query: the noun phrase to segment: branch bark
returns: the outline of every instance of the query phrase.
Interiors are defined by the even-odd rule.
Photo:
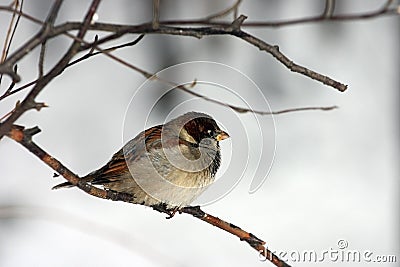
[[[49,83],[56,77],[61,74],[72,58],[78,51],[80,44],[78,41],[74,40],[69,49],[66,53],[52,69],[44,76],[40,79],[38,81],[26,97],[10,116],[4,121],[6,122],[0,124],[0,139],[11,130],[11,128],[15,121],[25,112],[33,108],[37,108],[38,104],[35,99],[45,86]],[[94,14],[101,0],[93,0],[80,29],[77,35],[79,39],[83,38],[89,28],[93,14]],[[63,0],[55,2],[51,11],[56,14],[49,15],[49,20],[54,21]],[[16,62],[12,55],[3,63],[7,67],[8,66],[12,67],[13,66],[12,62]],[[46,36],[49,29],[46,23],[39,34]],[[23,53],[17,53],[18,57],[22,57],[29,52]],[[43,43],[42,39],[38,38],[37,45]],[[14,77],[16,74],[14,71],[13,73]]]

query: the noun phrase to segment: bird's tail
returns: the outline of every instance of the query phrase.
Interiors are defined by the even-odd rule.
[[[59,184],[53,187],[52,186],[52,190],[56,190],[58,189],[65,188],[74,187],[74,185],[73,185],[69,182],[66,182]]]
[[[51,188],[53,189],[51,190],[55,190],[63,188],[70,188],[75,186],[73,185],[69,182],[65,182],[60,184],[59,184]],[[80,179],[86,182],[91,182],[93,180],[93,176],[89,175],[85,176]]]

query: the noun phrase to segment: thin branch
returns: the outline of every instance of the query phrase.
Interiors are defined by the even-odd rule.
[[[19,13],[11,33],[11,30],[15,16],[18,13],[14,12],[13,13],[12,18],[9,26],[3,48],[2,55],[0,62],[1,63],[3,63],[7,57],[10,49],[11,47],[12,40],[14,39],[15,33],[19,23],[21,16]],[[19,12],[22,12],[23,4],[23,0],[21,0],[21,4],[19,4],[19,0],[15,0],[15,10],[17,10],[19,6]],[[3,72],[0,75],[0,84],[1,86],[3,76]]]
[[[9,116],[13,113],[20,103],[20,101],[17,101],[14,108],[10,111],[4,115],[0,118],[0,122]]]
[[[242,24],[242,27],[279,27],[305,23],[325,21],[345,21],[358,20],[378,17],[382,15],[399,15],[398,9],[397,7],[389,8],[393,0],[388,0],[381,8],[374,11],[357,14],[349,14],[337,15],[327,18],[322,15],[312,17],[290,20],[286,20],[271,22],[246,22]],[[231,25],[231,22],[214,22],[207,19],[198,19],[194,20],[176,20],[160,21],[159,24],[166,25],[205,25],[212,26],[227,27]],[[94,30],[115,31],[115,32],[129,28],[136,27],[136,33],[141,33],[152,32],[148,30],[148,24],[144,24],[135,26],[105,24],[97,23],[90,28]],[[48,38],[51,38],[67,31],[80,29],[82,23],[78,23],[67,23],[58,27],[58,31],[54,30],[53,34],[49,34]],[[0,10],[16,13],[38,24],[43,25],[44,22],[27,14],[7,6],[0,6]],[[17,81],[19,81],[19,77],[12,73],[10,65],[14,64],[8,64],[7,66],[0,66],[0,72],[7,74]],[[26,43],[31,45],[22,47],[27,51],[30,51],[33,47],[37,46],[37,43],[31,43],[37,39],[36,37]],[[18,56],[13,56],[14,60],[14,63],[21,58]],[[119,33],[119,37],[123,35],[123,33]],[[25,56],[23,54],[19,56]]]
[[[339,108],[337,107],[339,106],[328,106],[324,107],[305,107],[293,108],[276,111],[272,111],[266,112],[268,111],[263,111],[248,109],[242,109],[241,113],[242,112],[247,112],[256,114],[261,115],[279,115],[281,114],[294,112],[303,111],[315,110],[328,111]]]
[[[348,86],[329,77],[325,75],[320,74],[314,71],[302,66],[295,63],[279,51],[279,47],[275,45],[271,45],[258,38],[247,33],[242,31],[237,31],[232,34],[238,37],[257,47],[261,50],[263,50],[269,53],[285,66],[292,71],[303,75],[323,83],[324,84],[334,88],[342,92],[346,91]]]
[[[94,53],[93,53],[95,49],[93,46],[85,55],[75,60],[70,62],[66,67],[67,68],[82,61],[91,57],[92,56],[94,56]],[[98,35],[95,35],[95,39],[93,43],[96,44],[98,40]],[[100,53],[99,51],[98,53]]]
[[[28,110],[35,108],[37,109],[38,105],[35,101],[36,96],[38,95],[47,84],[64,71],[65,68],[71,59],[78,51],[80,44],[81,43],[75,40],[71,45],[67,52],[49,72],[39,80],[18,107],[0,126],[0,139],[11,130],[11,128],[15,121],[24,113]],[[93,0],[82,24],[82,26],[77,35],[77,38],[82,39],[89,28],[93,15],[97,9],[99,4],[100,0]],[[58,5],[57,1],[54,5]],[[15,76],[17,74],[14,72]]]
[[[209,214],[201,210],[199,206],[192,207],[191,206],[182,208],[179,212],[189,214],[205,222],[221,229],[237,237],[242,241],[246,242],[262,256],[267,260],[268,260],[276,266],[283,267],[291,267],[288,264],[279,258],[265,246],[266,242],[260,239],[254,235],[250,233],[231,223],[229,223],[219,218]]]
[[[98,36],[96,34],[96,40],[92,43],[93,45],[87,54],[78,59],[71,62],[66,66],[69,67],[80,62],[89,58],[103,53],[104,52],[99,51],[97,52],[93,52],[97,43],[98,39],[97,40]],[[139,35],[134,41],[129,42],[119,45],[108,48],[103,50],[103,51],[110,52],[117,50],[121,48],[134,46],[135,45],[143,39],[145,35],[143,34]]]
[[[315,72],[294,63],[279,51],[278,46],[273,46],[241,30],[240,27],[246,17],[242,15],[226,28],[216,27],[199,28],[159,27],[158,29],[148,28],[148,32],[164,34],[171,34],[192,36],[196,37],[210,35],[217,35],[226,34],[238,37],[257,47],[261,50],[268,52],[291,70],[302,74],[342,91],[346,90],[347,86],[328,77]],[[34,100],[41,90],[54,78],[63,72],[65,68],[69,63],[70,59],[78,52],[81,43],[88,44],[82,37],[91,26],[92,17],[100,0],[94,0],[85,18],[84,22],[81,26],[77,36],[75,36],[67,32],[63,33],[75,40],[67,52],[53,68],[50,72],[37,82],[33,88],[17,109],[9,116],[5,122],[0,125],[0,139],[7,133],[14,122],[25,112],[30,109],[34,108],[38,109],[38,105]],[[130,68],[140,73],[146,77],[162,81],[160,78],[113,55],[108,51],[102,49],[97,45],[93,43],[93,47],[105,55]],[[226,104],[228,106],[239,112],[248,112],[240,108],[236,107],[232,105]],[[163,81],[183,90],[184,86],[177,85],[167,81]],[[124,33],[128,33],[131,28],[125,27]],[[210,99],[211,102],[218,103],[218,101],[203,97],[203,99]],[[16,57],[21,57],[24,55],[18,52]],[[46,27],[44,32],[48,32],[49,27]],[[190,89],[185,91],[195,94]],[[7,60],[11,62],[16,59]],[[121,31],[117,35],[121,36]],[[36,40],[38,44],[42,42]],[[39,36],[44,34],[40,32]],[[17,75],[14,71],[13,75]]]
[[[319,107],[306,107],[294,108],[277,111],[271,111],[253,110],[255,109],[241,107],[220,101],[200,94],[192,90],[193,85],[188,87],[183,85],[179,85],[175,83],[165,80],[158,77],[154,76],[152,78],[162,82],[170,85],[185,92],[186,93],[212,103],[229,108],[230,108],[236,112],[241,113],[251,113],[261,115],[276,115],[293,112],[301,111],[314,110],[318,110],[327,111],[332,110],[338,108],[337,106]]]
[[[45,23],[33,17],[22,12],[22,10],[16,10],[9,7],[0,6],[0,10],[4,10],[17,13],[18,15],[26,18],[38,24],[42,25],[42,29],[33,37],[29,40],[21,47],[16,51],[8,58],[0,64],[0,74],[6,74],[10,76],[15,83],[20,81],[19,75],[12,70],[14,65],[17,62],[37,46],[47,39],[48,34],[52,31],[47,27],[45,27]],[[56,1],[53,5],[51,10],[52,12],[56,11],[57,12],[61,1]],[[2,135],[0,133],[0,140]]]
[[[325,0],[325,6],[324,10],[322,14],[323,17],[328,18],[332,17],[332,16],[334,12],[336,1],[337,0]]]
[[[13,27],[15,18],[17,14],[16,12],[13,12],[12,15],[4,42],[2,53],[1,57],[0,62],[3,62],[7,56],[10,46],[12,39],[12,33],[15,30],[16,26]],[[19,0],[15,0],[14,2],[15,6],[14,8],[15,10],[19,9],[20,5],[19,4]],[[18,15],[16,25],[20,16],[21,15]]]
[[[300,19],[290,19],[274,21],[257,21],[243,23],[242,27],[282,27],[295,25],[299,24],[314,23],[330,21],[341,22],[345,22],[357,20],[362,20],[375,18],[379,17],[383,15],[399,15],[398,7],[389,8],[390,4],[389,2],[393,2],[392,0],[388,0],[381,8],[369,12],[349,14],[343,14],[333,15],[330,17],[325,17],[323,14],[315,16],[299,18]],[[199,25],[216,26],[220,26],[224,27],[230,24],[229,22],[222,22],[210,21],[206,19],[200,18],[202,19],[186,20],[170,20],[160,21],[160,24],[165,25]]]
[[[211,35],[233,35],[260,49],[270,54],[289,69],[294,72],[296,72],[323,83],[324,84],[334,88],[342,92],[347,89],[347,85],[339,82],[325,75],[323,75],[295,63],[279,51],[279,46],[271,45],[256,37],[244,31],[237,27],[242,25],[243,21],[239,18],[228,26],[223,28],[219,27],[186,28],[176,27],[168,27],[162,26],[158,29],[153,29],[149,28],[144,32],[153,33],[190,36],[198,38]],[[143,74],[147,78],[153,76],[151,73],[141,70],[137,67],[120,59],[116,59],[116,57],[108,53],[104,52],[105,55],[112,58],[125,65]],[[113,37],[117,38],[123,34],[121,33],[138,33],[136,26],[130,27],[123,26],[125,27],[118,31]],[[100,25],[94,24],[100,28],[105,25]],[[96,49],[103,52],[98,46],[96,46]],[[143,24],[140,28],[141,32],[143,32]],[[109,35],[106,40],[113,39]],[[235,26],[235,22],[239,22],[239,24]],[[102,42],[101,38],[98,43]]]
[[[242,1],[243,0],[235,0],[237,1],[233,3],[233,5],[226,9],[211,15],[208,16],[204,19],[209,21],[211,20],[224,17],[228,15],[233,12],[234,14],[234,19],[236,19],[236,17],[237,11],[239,6]]]
[[[42,78],[43,77],[44,61],[45,54],[46,48],[46,43],[47,43],[46,41],[42,43],[41,46],[39,58],[38,69],[39,75],[38,79]]]
[[[207,97],[195,92],[189,88],[183,85],[178,84],[161,78],[154,74],[142,69],[127,62],[111,54],[107,51],[100,48],[95,44],[92,44],[95,48],[105,55],[114,59],[130,68],[131,68],[142,74],[146,78],[156,80],[174,87],[183,91],[189,94],[200,98],[206,101],[227,107],[228,107],[239,113],[253,113],[261,115],[275,115],[286,113],[298,111],[311,110],[321,110],[325,111],[330,110],[337,108],[336,106],[324,107],[309,107],[288,109],[286,110],[274,112],[266,111],[260,111],[247,108],[240,107],[233,105],[211,98]],[[233,22],[238,22],[233,26],[233,30],[242,32],[237,29],[244,20],[239,18]],[[315,76],[319,79],[318,73],[313,74],[311,70],[306,69],[310,74]],[[303,67],[296,65],[290,61],[294,68],[299,68],[301,71]],[[328,80],[323,83],[330,81],[328,77],[321,75],[323,80],[324,76]],[[82,43],[87,43],[82,40]]]
[[[243,24],[243,21],[246,17],[242,15],[227,27],[204,27],[194,28],[172,27],[161,26],[161,24],[158,29],[153,29],[151,24],[145,24],[132,26],[108,24],[97,23],[91,26],[92,30],[114,31],[115,33],[97,41],[97,45],[91,44],[66,32],[64,34],[86,45],[85,48],[94,47],[105,55],[130,68],[142,74],[147,78],[149,78],[154,75],[137,67],[111,54],[98,46],[100,44],[120,37],[125,34],[129,33],[133,34],[143,33],[164,34],[171,35],[190,36],[200,38],[204,36],[217,35],[233,35],[262,50],[272,55],[273,56],[290,70],[301,74],[334,88],[342,92],[347,89],[347,85],[339,82],[325,75],[323,75],[295,63],[279,51],[279,47],[275,45],[271,45],[256,37],[240,29]],[[79,23],[72,24],[64,25],[61,27],[66,27],[70,30],[74,28],[79,28]]]
[[[11,91],[15,84],[16,83],[12,82],[12,86],[2,95],[0,97],[0,101],[9,96],[19,92],[33,85],[38,82],[39,78],[34,80],[26,84]],[[89,50],[87,54],[86,54],[80,58],[70,62],[65,68],[65,69],[74,65],[93,56],[98,55],[103,53],[101,52],[93,52],[95,47],[91,47],[93,48]],[[109,52],[114,51],[121,48],[133,46],[137,44],[140,40],[142,40],[145,35],[143,34],[137,38],[133,41],[123,44],[108,48],[104,50]]]
[[[7,11],[13,13],[15,13],[14,12],[20,16],[21,16],[37,24],[42,25],[43,25],[44,22],[43,21],[36,18],[30,15],[25,13],[20,10],[15,9],[9,6],[0,6],[0,11]]]
[[[63,0],[56,0],[52,7],[44,24],[43,24],[45,35],[47,35],[46,33],[50,31],[53,27],[58,14],[61,7]],[[41,44],[38,67],[39,77],[39,79],[43,77],[44,61],[46,49],[46,44],[48,39],[46,38]]]
[[[13,89],[16,83],[13,81],[12,80],[8,88],[4,93],[4,94],[0,96],[0,101],[4,98],[8,97],[8,96],[13,94],[12,88]],[[18,65],[15,65],[14,68],[14,72],[17,73],[18,67]],[[0,79],[0,81],[2,77],[1,75]]]
[[[45,24],[47,24],[46,27],[54,25],[56,19],[58,15],[62,4],[64,0],[56,0],[53,5],[46,19]]]
[[[387,0],[382,7],[372,11],[360,13],[346,14],[339,14],[326,18],[322,15],[308,17],[296,19],[288,19],[276,21],[267,21],[249,22],[243,23],[242,27],[282,27],[308,23],[316,23],[324,21],[333,21],[344,22],[368,19],[380,17],[382,15],[400,15],[399,8],[398,6],[390,8],[390,6],[395,0]],[[166,25],[195,25],[218,26],[227,26],[231,24],[231,22],[209,20],[207,18],[203,18],[188,20],[169,20],[159,21],[159,24]],[[43,21],[13,8],[6,6],[0,6],[0,11],[14,12],[23,17],[37,24],[42,25]],[[66,23],[73,27],[70,30],[77,28],[70,23]]]
[[[159,23],[160,7],[160,0],[153,0],[153,9],[152,26],[155,30],[156,29],[159,27]]]
[[[383,10],[387,10],[390,6],[391,5],[394,3],[394,0],[387,0],[385,4],[383,5],[381,9]]]
[[[83,182],[80,179],[77,175],[73,173],[55,158],[51,156],[32,141],[32,136],[42,131],[37,127],[32,128],[24,130],[24,128],[20,126],[13,125],[10,131],[7,136],[14,140],[18,142],[26,148],[52,169],[61,175],[68,181],[75,186],[89,194],[100,198],[113,200],[118,201],[133,202],[133,197],[128,194],[115,193],[117,192],[103,190]]]
[[[337,106],[319,107],[306,107],[294,108],[276,111],[271,111],[253,110],[255,109],[241,107],[223,102],[200,94],[190,89],[193,87],[192,85],[188,87],[186,86],[177,84],[170,81],[164,80],[154,74],[141,70],[145,73],[145,77],[150,76],[150,78],[167,84],[183,91],[188,94],[202,99],[206,101],[230,108],[239,113],[252,113],[260,115],[277,115],[292,112],[312,110],[318,110],[327,111],[332,110],[338,108]],[[68,64],[66,68],[78,63],[88,58],[99,54],[103,52],[92,53],[93,50],[90,50],[88,54]],[[37,82],[37,80],[21,87],[16,89],[7,95],[13,94]],[[120,48],[130,44],[132,45],[137,43],[145,35],[141,35],[134,41],[117,47]],[[112,47],[103,51],[113,51],[116,47]],[[5,97],[1,96],[0,99],[1,100]],[[196,83],[194,81],[193,85]]]
[[[91,46],[95,48],[107,56],[129,67],[142,74],[146,78],[150,78],[168,84],[194,96],[198,97],[210,102],[231,108],[237,112],[244,113],[250,112],[262,115],[280,114],[290,112],[302,110],[330,110],[336,107],[316,107],[298,108],[282,111],[273,112],[265,111],[260,111],[239,107],[210,98],[197,93],[181,85],[169,81],[163,80],[154,74],[137,67],[109,53],[111,49],[108,50],[99,48],[97,44],[100,40],[96,40]],[[327,77],[314,72],[304,67],[295,64],[282,54],[276,46],[272,46],[238,29],[244,20],[240,17],[236,20],[238,25],[234,25],[233,22],[231,29],[227,29],[224,33],[231,33],[243,39],[256,46],[261,50],[265,50],[269,52],[286,65],[290,69],[295,72],[304,73],[313,78],[331,86],[338,88],[346,87],[328,77]],[[70,64],[74,64],[93,55],[90,53]],[[220,34],[222,30],[209,28],[206,32],[211,34],[213,30]],[[131,43],[136,44],[141,39],[140,35],[139,38]],[[167,29],[171,32],[172,30],[181,31],[181,29]],[[188,32],[190,30],[195,31],[198,29],[184,29]],[[78,40],[87,45],[89,44],[83,40]],[[338,89],[342,91],[346,89]],[[200,30],[197,31],[201,34]],[[163,30],[161,27],[159,30]]]
[[[55,171],[61,175],[69,182],[85,192],[93,196],[105,199],[109,199],[115,201],[120,201],[132,203],[134,196],[124,193],[117,192],[109,190],[104,190],[93,186],[84,182],[56,159],[50,155],[41,148],[32,140],[32,136],[40,132],[40,128],[36,127],[24,130],[24,127],[14,125],[7,136],[19,143],[36,156],[42,161]],[[180,212],[192,215],[194,217],[228,232],[233,235],[238,237],[241,241],[245,241],[254,249],[275,265],[281,267],[286,267],[290,266],[275,255],[265,246],[266,242],[258,238],[254,235],[232,224],[206,213],[199,208],[201,207],[185,207],[180,210]],[[165,213],[170,215],[170,211],[166,210]],[[154,209],[156,210],[162,212],[158,209]]]
[[[160,22],[160,24],[179,24],[183,25],[192,24],[198,24],[215,25],[216,27],[197,28],[167,27],[162,27],[162,29],[154,29],[151,24],[145,24],[133,26],[106,24],[102,24],[98,23],[90,26],[90,29],[96,30],[115,31],[114,35],[107,37],[107,40],[116,39],[127,33],[152,33],[191,36],[198,38],[207,35],[232,34],[240,38],[240,31],[235,31],[235,35],[231,30],[232,23],[212,22],[205,20],[190,20],[188,21],[168,21]],[[368,13],[352,15],[339,15],[333,16],[328,19],[322,16],[289,21],[258,23],[242,23],[241,27],[250,26],[280,26],[305,22],[325,20],[336,20],[359,19],[378,16],[382,14],[398,14],[396,8],[390,10],[388,1],[381,9]],[[263,47],[268,49],[263,49],[275,57],[291,70],[310,77],[330,86],[336,87],[340,91],[346,90],[346,86],[323,75],[318,74],[303,67],[295,64],[286,57],[282,55],[276,47],[271,45],[265,45],[264,41]],[[40,43],[40,37],[36,36],[12,56],[10,62],[6,62],[0,66],[0,72],[8,74],[12,77],[14,81],[19,81],[18,75],[13,72],[11,66],[32,49]],[[69,23],[62,25],[65,29],[59,28],[44,38],[50,38],[62,33],[72,37],[66,31],[74,29],[81,29],[82,23]],[[260,43],[248,34],[247,38],[254,41],[252,44],[258,46],[255,42]],[[16,12],[15,10],[8,7],[0,7],[0,10],[6,10]],[[25,14],[24,16],[38,23],[43,23],[38,20],[31,17]],[[130,65],[121,62],[121,60],[116,60],[126,66]],[[138,70],[134,66],[133,70]],[[115,60],[117,58],[111,57]]]

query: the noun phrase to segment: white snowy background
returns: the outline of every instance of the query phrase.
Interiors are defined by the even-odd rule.
[[[274,110],[306,106],[323,106],[338,105],[339,109],[327,112],[317,111],[297,112],[274,117],[275,129],[271,126],[271,117],[258,117],[262,129],[247,127],[250,142],[254,142],[260,132],[270,134],[276,130],[276,152],[272,168],[264,184],[253,195],[248,192],[256,165],[249,163],[249,170],[234,189],[222,199],[204,207],[206,211],[248,230],[265,241],[272,251],[293,252],[315,251],[320,259],[324,251],[348,251],[372,252],[371,260],[380,255],[396,255],[397,263],[369,263],[368,266],[400,266],[399,203],[399,16],[385,16],[374,19],[346,22],[311,23],[277,28],[244,28],[249,32],[280,48],[292,61],[348,84],[348,91],[341,93],[308,78],[291,72],[269,55],[239,39],[227,36],[204,37],[200,40],[188,37],[148,35],[137,45],[114,53],[129,62],[153,73],[180,63],[195,61],[212,61],[228,65],[247,75],[260,89]],[[53,171],[14,141],[4,138],[0,143],[0,266],[273,266],[259,260],[257,253],[246,244],[218,229],[186,215],[178,215],[170,220],[149,208],[95,198],[75,189],[52,191],[51,187],[64,180],[60,177],[53,179]],[[33,140],[77,174],[83,175],[103,165],[123,145],[124,119],[131,98],[146,79],[137,73],[103,56],[97,56],[68,69],[44,89],[37,99],[51,106],[39,112],[29,111],[16,123],[29,127],[38,126],[43,130]],[[239,12],[249,16],[248,21],[298,18],[317,14],[323,7],[323,1],[243,1]],[[129,23],[148,22],[151,16],[151,1],[126,1],[103,1],[98,12],[100,22]],[[161,19],[184,19],[202,17],[227,7],[232,1],[163,1]],[[228,155],[246,158],[258,149],[249,151],[243,138],[239,141],[240,129],[226,127],[232,138],[222,145],[224,169],[239,174],[244,170],[230,163]],[[86,11],[90,1],[75,1],[63,3],[58,22],[81,20]],[[337,1],[337,12],[365,12],[376,9],[385,1]],[[46,69],[50,68],[63,53],[70,42],[68,38],[59,38],[48,42]],[[18,65],[24,83],[37,77],[37,49]],[[52,1],[24,1],[24,11],[38,18],[45,18]],[[179,98],[169,97],[154,111],[149,125],[163,122],[163,117],[179,103]],[[22,19],[15,38],[15,48],[39,30],[37,25]],[[226,109],[212,115],[225,126],[229,126],[231,113],[244,122],[253,116],[236,114]],[[0,115],[7,113],[24,92],[0,102]],[[363,266],[367,262],[363,259],[358,263],[325,259],[322,265],[349,266]],[[134,119],[146,117],[149,111],[130,107],[129,123],[135,125]],[[11,17],[7,12],[0,12],[0,22],[2,35]],[[258,103],[256,97],[237,84],[247,101]],[[204,101],[201,111],[210,113],[215,107]],[[163,94],[155,88],[149,95],[148,100]],[[309,266],[310,262],[288,262],[294,266]],[[1,93],[8,87],[9,78],[3,78]],[[341,239],[349,246],[343,250],[337,247]],[[145,126],[136,125],[132,138]],[[259,168],[266,168],[271,162],[262,161]],[[270,145],[266,144],[264,153],[271,153]],[[234,78],[220,74],[227,81]],[[134,40],[135,35],[122,40]],[[10,2],[1,0],[2,6]],[[195,79],[196,73],[188,74]]]

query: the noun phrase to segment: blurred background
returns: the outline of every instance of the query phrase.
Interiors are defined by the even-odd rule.
[[[349,85],[348,91],[342,93],[304,76],[291,72],[272,57],[239,39],[228,36],[212,36],[199,39],[180,36],[148,35],[135,46],[119,50],[114,53],[132,64],[154,73],[178,64],[196,61],[216,62],[195,64],[190,68],[177,69],[168,77],[178,82],[189,82],[194,78],[211,82],[220,77],[221,86],[230,86],[229,90],[221,90],[199,84],[198,92],[242,106],[246,102],[254,109],[269,110],[263,95],[273,110],[309,106],[340,106],[337,110],[296,112],[272,117],[235,113],[228,109],[175,92],[166,93],[160,84],[148,82],[139,74],[103,56],[92,57],[68,69],[45,88],[36,100],[48,103],[50,107],[39,112],[29,111],[17,123],[28,127],[39,126],[43,131],[34,138],[39,145],[78,175],[83,175],[105,164],[122,145],[144,128],[157,124],[191,109],[211,114],[231,135],[232,139],[222,144],[223,164],[218,180],[230,185],[214,199],[200,199],[205,211],[231,222],[265,240],[269,249],[292,256],[288,263],[294,266],[307,266],[311,263],[296,257],[305,251],[315,251],[321,261],[324,251],[359,251],[362,258],[357,262],[329,259],[326,254],[321,264],[343,266],[365,265],[364,254],[369,255],[369,266],[399,266],[400,259],[399,204],[399,16],[383,16],[375,19],[341,22],[310,23],[276,28],[244,28],[249,32],[271,44],[279,46],[281,51],[293,61]],[[186,215],[178,215],[166,221],[164,215],[142,206],[97,199],[76,189],[52,191],[51,187],[63,181],[62,177],[52,179],[53,171],[17,143],[4,137],[0,143],[0,266],[210,266],[272,265],[259,260],[257,253],[246,244],[218,229]],[[243,1],[238,13],[248,15],[248,21],[287,20],[315,15],[323,10],[324,1]],[[151,1],[121,1],[102,1],[98,13],[100,22],[135,24],[151,21]],[[167,1],[161,1],[161,20],[201,18],[228,7],[232,1]],[[385,2],[376,0],[336,1],[336,14],[366,12],[378,9]],[[57,23],[81,20],[91,1],[64,1]],[[45,66],[46,71],[61,57],[70,43],[69,38],[61,37],[49,41]],[[39,48],[17,64],[23,84],[36,78]],[[37,32],[40,27],[23,18],[16,33],[11,52]],[[37,18],[45,19],[53,1],[25,1],[23,11]],[[0,116],[5,115],[26,92],[22,92],[0,102]],[[2,44],[11,14],[2,11],[0,17]],[[379,255],[397,257],[397,263],[374,263]],[[8,77],[3,77],[0,94],[5,91],[9,83]],[[126,36],[114,44],[135,40],[136,36]],[[249,193],[252,182],[261,186],[253,193]],[[134,105],[141,102],[146,108]],[[10,2],[0,0],[2,6]],[[235,164],[241,160],[248,164]]]

